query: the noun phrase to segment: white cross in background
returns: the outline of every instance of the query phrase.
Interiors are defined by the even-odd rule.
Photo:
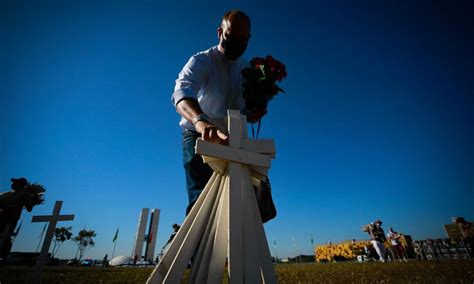
[[[74,215],[59,215],[60,213],[63,201],[56,201],[53,211],[53,215],[49,215],[33,216],[32,222],[49,222],[46,234],[40,254],[36,262],[35,266],[35,270],[33,274],[32,281],[34,283],[39,283],[46,259],[47,259],[50,246],[56,227],[58,221],[69,221],[74,219]]]
[[[240,115],[240,110],[228,110],[229,146],[211,143],[198,139],[196,146],[196,153],[203,156],[205,162],[215,171],[173,240],[169,248],[148,279],[147,283],[179,283],[190,260],[192,259],[192,268],[189,283],[221,283],[227,257],[229,276],[229,283],[276,283],[277,281],[261,218],[252,184],[258,184],[265,179],[275,153],[273,140],[250,140],[247,136],[245,117]]]

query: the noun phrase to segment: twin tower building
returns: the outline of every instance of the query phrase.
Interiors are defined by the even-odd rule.
[[[144,261],[154,261],[154,254],[157,236],[160,213],[159,209],[151,209],[151,215],[147,234],[145,234],[148,218],[149,212],[149,208],[143,208],[139,218],[137,231],[135,239],[135,243],[132,254],[132,258],[137,260],[141,260],[143,256]],[[145,243],[145,250],[143,255],[143,248]]]

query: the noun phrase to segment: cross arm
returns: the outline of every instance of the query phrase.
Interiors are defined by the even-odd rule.
[[[272,139],[253,139],[255,140],[247,139],[243,139],[242,144],[242,148],[248,151],[264,154],[268,155],[272,158],[275,158],[275,147],[274,140]]]
[[[196,154],[203,155],[221,159],[226,160],[233,162],[262,167],[269,168],[271,165],[271,158],[265,155],[257,153],[253,153],[249,151],[245,150],[232,148],[228,146],[217,144],[212,143],[199,139],[198,139],[196,143]]]
[[[60,221],[67,221],[74,220],[74,215],[62,215],[58,216],[44,215],[40,215],[38,216],[33,216],[31,222],[41,222]]]

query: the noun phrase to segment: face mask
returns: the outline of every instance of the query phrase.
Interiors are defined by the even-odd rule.
[[[248,43],[247,41],[231,40],[223,38],[221,44],[224,49],[224,54],[227,58],[231,60],[235,60],[242,56],[245,51],[247,47]]]

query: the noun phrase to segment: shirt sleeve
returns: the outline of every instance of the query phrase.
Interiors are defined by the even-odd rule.
[[[172,104],[176,107],[177,103],[185,98],[192,98],[197,100],[197,96],[200,89],[207,81],[209,77],[210,71],[210,67],[209,58],[204,54],[198,54],[191,57],[181,71],[178,76],[175,82],[175,87],[171,99]]]

